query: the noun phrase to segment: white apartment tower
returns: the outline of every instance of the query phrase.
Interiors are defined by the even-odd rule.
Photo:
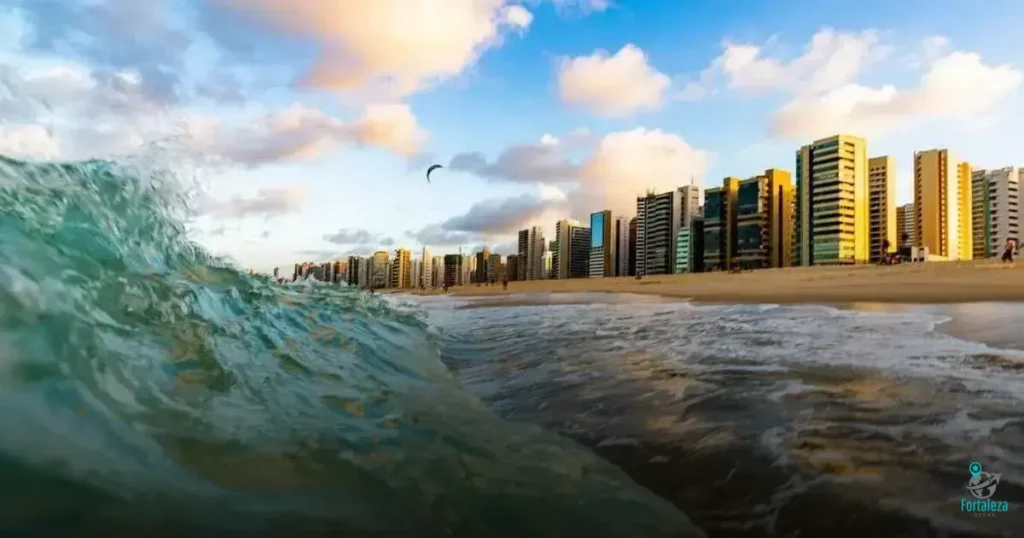
[[[985,197],[982,204],[975,203],[975,226],[982,224],[982,230],[974,230],[975,244],[983,244],[986,248],[984,252],[975,252],[978,257],[996,256],[1001,254],[1008,240],[1020,240],[1020,185],[1024,180],[1024,168],[1014,167],[1008,167],[1000,169],[979,171],[973,174],[975,197],[979,192]],[[983,213],[980,218],[977,214],[980,208]]]
[[[689,227],[693,220],[703,215],[703,193],[700,187],[692,184],[678,188],[678,195],[680,215],[680,227]]]
[[[433,287],[433,281],[434,273],[433,260],[427,247],[423,247],[421,257],[421,265],[420,278],[416,281],[416,285],[428,289]]]
[[[543,259],[546,248],[546,243],[542,229],[538,225],[518,232],[518,266],[517,271],[519,280],[539,280],[544,278]]]
[[[650,191],[645,197],[637,197],[636,275],[651,275],[670,274],[675,270],[676,241],[680,227],[684,226],[689,227],[693,219],[700,215],[701,207],[701,189],[694,185],[688,185],[669,192],[658,194]]]

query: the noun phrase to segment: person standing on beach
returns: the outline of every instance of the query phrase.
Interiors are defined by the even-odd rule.
[[[1006,243],[1005,249],[1002,258],[1002,262],[1008,262],[1012,263],[1014,260],[1015,243],[1013,239],[1008,239]]]
[[[508,281],[507,277],[504,277],[502,280],[503,291],[507,291],[508,287]]]

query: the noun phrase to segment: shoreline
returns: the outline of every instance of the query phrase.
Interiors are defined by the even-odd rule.
[[[451,288],[446,295],[439,290],[383,290],[382,293],[431,296],[436,295],[490,298],[504,306],[512,306],[517,302],[508,297],[525,294],[612,293],[637,294],[715,304],[730,303],[791,305],[796,304],[840,305],[855,303],[880,303],[896,305],[959,304],[985,302],[1024,302],[1024,264],[1001,264],[988,260],[972,262],[937,262],[888,266],[805,267],[761,270],[733,274],[724,272],[651,276],[638,280],[628,277],[510,282],[506,291],[499,285],[474,285]]]

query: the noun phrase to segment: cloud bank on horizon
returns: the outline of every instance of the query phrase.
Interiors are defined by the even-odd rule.
[[[756,11],[709,10],[710,3],[664,6],[629,0],[166,0],[14,0],[0,11],[0,153],[20,158],[67,160],[130,155],[165,147],[187,153],[219,167],[195,230],[200,241],[248,266],[264,270],[310,257],[326,259],[392,246],[429,247],[436,252],[487,245],[509,248],[516,230],[606,209],[631,217],[636,196],[651,188],[662,191],[693,182],[711,187],[726,175],[749,176],[768,167],[792,168],[793,152],[801,143],[840,132],[868,137],[872,154],[893,153],[901,166],[901,202],[907,199],[911,151],[948,146],[978,166],[1024,165],[1012,141],[1021,119],[1024,53],[978,37],[980,27],[995,33],[993,18],[939,22],[920,36],[899,27],[899,12],[890,21],[865,19],[866,8],[845,14],[849,28],[832,28],[807,19],[791,26]],[[421,176],[430,161],[446,165],[429,187]],[[774,5],[783,15],[794,6]]]

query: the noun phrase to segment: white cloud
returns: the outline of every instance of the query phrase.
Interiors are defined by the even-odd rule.
[[[280,161],[313,159],[344,144],[355,144],[386,149],[407,157],[415,154],[426,137],[408,106],[399,104],[370,105],[355,122],[346,123],[319,110],[300,105],[294,105],[281,111],[267,114],[241,126],[202,117],[188,119],[189,135],[186,142],[190,148],[203,154],[222,158],[229,161],[252,166]]]
[[[385,81],[401,94],[413,92],[434,80],[453,77],[463,72],[486,50],[500,44],[504,29],[524,29],[533,19],[522,6],[503,0],[351,0],[341,2],[330,0],[215,0],[234,9],[257,14],[270,26],[286,34],[315,40],[322,48],[322,55],[304,81],[307,86],[323,89],[354,90]]]
[[[712,61],[710,66],[702,72],[698,80],[687,85],[679,97],[686,99],[698,99],[715,92],[718,84],[724,80],[728,89],[747,92],[784,91],[796,93],[814,93],[835,89],[853,81],[868,63],[881,59],[888,53],[888,48],[881,44],[878,32],[871,30],[856,32],[841,32],[825,27],[813,36],[800,56],[787,60],[771,56],[771,45],[740,44],[725,42],[722,54]]]
[[[609,9],[612,5],[611,0],[550,0],[559,11],[576,10],[583,13],[598,12],[602,12]]]
[[[521,29],[525,29],[529,27],[533,21],[533,17],[532,13],[522,6],[516,5],[506,6],[504,13],[504,20],[510,25]]]
[[[324,240],[331,243],[346,245],[351,244],[364,244],[372,242],[378,239],[376,235],[364,229],[352,228],[342,228],[335,232],[323,236]]]
[[[922,40],[922,52],[926,61],[933,61],[941,57],[946,54],[950,46],[950,42],[948,38],[940,35],[931,36]]]
[[[638,128],[633,130],[608,134],[600,142],[594,153],[582,163],[580,171],[580,188],[573,196],[574,216],[584,216],[590,212],[605,209],[613,210],[613,214],[630,215],[635,213],[635,198],[650,189],[665,192],[690,183],[692,179],[701,185],[708,167],[710,157],[708,153],[692,146],[680,136],[657,129]]]
[[[352,248],[375,248],[378,246],[393,246],[395,242],[393,238],[389,237],[384,237],[366,230],[357,228],[343,228],[333,233],[326,234],[321,238],[327,242],[337,244],[355,246]]]
[[[201,213],[217,218],[243,218],[251,216],[259,216],[270,217],[297,212],[304,206],[310,193],[304,188],[295,186],[284,187],[258,190],[253,196],[235,196],[227,200],[222,201],[208,200],[204,206],[199,209]]]
[[[453,157],[448,165],[449,170],[467,172],[492,180],[532,183],[539,182],[556,183],[576,180],[577,168],[562,151],[560,141],[550,135],[536,144],[525,144],[512,146],[502,151],[494,161],[489,162],[485,156],[477,152],[460,153]]]
[[[563,59],[557,74],[560,97],[564,102],[584,107],[602,116],[623,116],[638,110],[658,108],[671,82],[669,78],[649,65],[647,56],[641,49],[628,43],[612,56],[600,49],[589,56]]]
[[[519,229],[559,206],[564,200],[543,197],[533,194],[524,194],[510,198],[487,200],[473,204],[465,214],[450,218],[440,225],[441,229],[446,231],[482,234],[486,236],[500,235]]]
[[[837,132],[851,132],[866,136],[907,126],[924,119],[970,119],[984,114],[1003,98],[1019,90],[1024,76],[1020,70],[1009,65],[987,65],[977,53],[952,52],[933,61],[916,88],[900,90],[891,85],[875,88],[854,84],[850,84],[816,96],[798,97],[781,108],[771,121],[770,133],[777,136],[795,138],[816,137]]]
[[[495,161],[489,162],[479,154],[465,154],[454,159],[452,167],[491,179],[535,184],[537,194],[523,195],[505,200],[494,200],[474,206],[468,213],[428,227],[419,238],[424,241],[433,230],[494,236],[510,233],[523,226],[569,216],[582,219],[594,211],[609,209],[615,214],[632,215],[636,212],[636,198],[651,189],[666,193],[694,180],[700,185],[710,163],[710,154],[693,147],[679,135],[657,129],[637,129],[609,133],[592,144],[587,155],[580,162],[569,159],[567,153],[580,150],[549,134],[538,144],[520,144],[503,151]]]
[[[39,125],[0,125],[0,155],[21,159],[52,159],[61,154],[59,143],[46,128]]]
[[[8,122],[5,146],[10,152],[26,158],[75,160],[133,153],[137,151],[147,142],[166,138],[174,132],[168,119],[173,109],[172,104],[156,98],[146,90],[147,80],[139,73],[131,70],[99,71],[80,63],[45,59],[25,62],[18,65],[0,65],[0,121]],[[17,151],[9,150],[14,144],[11,140],[14,136],[27,137]]]
[[[753,93],[778,92],[790,96],[770,120],[769,135],[802,140],[843,132],[869,136],[910,126],[924,119],[966,119],[984,115],[1002,98],[1018,90],[1022,80],[1022,71],[1010,65],[988,66],[978,54],[950,50],[950,42],[945,36],[931,36],[922,40],[909,64],[927,69],[916,88],[899,88],[894,85],[871,86],[858,82],[867,65],[879,62],[888,56],[891,48],[882,42],[878,31],[844,32],[824,28],[815,34],[798,57],[786,60],[775,53],[776,44],[759,45],[726,43],[722,54],[676,97],[683,99],[699,99],[717,92],[721,85],[732,91]]]
[[[263,116],[245,125],[237,126],[209,118],[191,118],[188,122],[189,130],[186,145],[204,155],[222,158],[229,161],[252,166],[278,161],[297,160],[315,157],[341,143],[345,135],[345,125],[340,120],[326,115],[318,110],[296,105],[284,110]]]
[[[419,152],[427,137],[426,133],[421,129],[409,106],[404,104],[369,105],[361,117],[353,126],[350,132],[356,142],[363,145],[385,148],[404,156],[413,156]]]

